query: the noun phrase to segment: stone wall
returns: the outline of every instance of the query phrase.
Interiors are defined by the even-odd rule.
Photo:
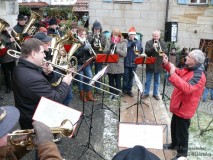
[[[11,27],[15,26],[17,22],[17,20],[16,22],[17,16],[19,12],[18,1],[16,0],[0,0],[0,18],[4,20],[8,23],[9,23]]]
[[[145,42],[151,39],[151,35],[153,30],[157,29],[161,30],[164,36],[165,25],[166,19],[166,6],[167,0],[145,0],[141,3],[123,4],[119,4],[111,2],[105,2],[102,0],[89,0],[89,9],[90,23],[91,27],[96,18],[103,26],[103,30],[111,31],[113,27],[118,27],[122,31],[127,32],[130,27],[132,26],[136,27],[137,32],[143,33],[143,45],[145,45]],[[213,39],[213,6],[195,6],[181,5],[177,4],[177,0],[170,0],[168,15],[168,21],[178,22],[178,39],[177,46],[181,47],[194,48],[198,48],[199,46],[200,39]],[[196,29],[197,33],[194,33]]]

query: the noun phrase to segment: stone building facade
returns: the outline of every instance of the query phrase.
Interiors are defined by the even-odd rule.
[[[152,31],[158,29],[162,31],[162,35],[164,35],[165,27],[165,22],[169,21],[174,22],[178,22],[178,40],[176,46],[181,48],[185,47],[190,48],[199,48],[202,39],[211,41],[211,48],[207,50],[211,55],[213,59],[213,44],[213,0],[207,0],[208,4],[204,5],[189,5],[187,0],[129,0],[89,0],[89,6],[90,26],[96,19],[100,21],[103,26],[103,30],[111,31],[115,27],[119,28],[122,32],[127,32],[130,27],[133,26],[135,27],[137,31],[143,34],[143,45],[145,45],[145,42],[151,39]]]

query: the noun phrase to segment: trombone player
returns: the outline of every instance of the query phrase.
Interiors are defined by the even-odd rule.
[[[88,35],[88,40],[96,54],[100,54],[103,53],[103,49],[105,48],[106,42],[106,36],[103,34],[102,29],[101,23],[96,20],[93,24],[92,28],[92,32]],[[94,63],[95,67],[95,74],[97,74],[102,68],[102,63],[101,63],[92,62],[91,64],[91,68],[93,67],[93,63]],[[100,88],[100,83],[95,83],[95,86],[99,88]],[[96,90],[97,93],[101,91],[100,90]]]
[[[17,123],[20,116],[20,113],[17,108],[16,108],[12,106],[2,106],[4,107],[0,107],[0,129],[1,127],[0,134],[0,158],[3,159],[11,159],[15,160],[20,159],[26,154],[29,152],[26,148],[19,146],[15,146],[10,144],[10,142],[7,142],[8,136],[7,134],[12,130]],[[33,124],[34,129],[36,137],[33,143],[35,143],[37,147],[38,151],[38,155],[39,159],[51,160],[54,159],[62,159],[56,144],[52,142],[53,136],[49,128],[44,124],[42,122],[34,121]],[[26,138],[26,136],[23,136],[16,139],[16,143]]]
[[[166,43],[162,40],[161,41],[160,36],[161,32],[158,30],[154,30],[152,34],[152,39],[146,42],[145,49],[145,53],[146,53],[148,57],[156,57],[156,62],[153,64],[146,64],[146,77],[145,88],[144,92],[142,96],[142,99],[148,97],[150,89],[152,76],[154,75],[153,96],[156,100],[160,100],[159,93],[158,89],[160,84],[160,74],[163,70],[163,67],[162,69],[161,65],[163,61],[162,57],[162,53],[167,54],[168,54],[168,51]]]
[[[21,55],[19,59],[18,65],[15,67],[12,79],[12,84],[15,102],[15,106],[19,109],[20,113],[20,117],[19,122],[22,129],[32,129],[33,127],[32,122],[32,118],[38,104],[42,96],[50,99],[57,102],[62,103],[66,97],[70,90],[69,86],[71,82],[72,78],[72,73],[68,73],[68,74],[64,76],[61,83],[56,87],[52,87],[49,81],[52,79],[50,74],[53,69],[51,65],[47,65],[44,61],[45,56],[43,44],[39,39],[32,38],[25,41],[22,46],[21,51]]]

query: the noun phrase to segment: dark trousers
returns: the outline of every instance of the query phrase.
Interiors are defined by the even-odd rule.
[[[132,90],[133,82],[134,75],[133,70],[135,72],[136,71],[136,67],[124,67],[123,82],[123,86],[122,90],[125,91],[131,91]]]
[[[110,86],[121,90],[121,80],[122,74],[108,74],[109,82],[109,84]],[[119,94],[119,92],[111,88],[110,87],[109,91],[115,94]]]
[[[7,89],[11,89],[11,82],[13,71],[15,67],[16,63],[15,65],[15,61],[11,61],[13,62],[3,63],[1,65],[4,75],[4,77],[6,88]]]
[[[179,117],[174,114],[173,113],[171,124],[171,132],[172,144],[177,150],[177,155],[178,157],[182,156],[186,157],[188,152],[188,141],[189,135],[188,130],[190,126],[190,119],[184,119]]]
[[[95,69],[95,76],[102,68],[103,64],[101,63],[92,62],[90,65],[92,70],[93,65],[94,63]],[[95,86],[99,88],[100,88],[100,83],[95,83]],[[101,81],[101,79],[97,80],[100,81]]]

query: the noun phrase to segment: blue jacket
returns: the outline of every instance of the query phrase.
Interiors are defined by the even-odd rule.
[[[142,54],[143,50],[142,44],[141,41],[140,41],[136,39],[134,39],[134,41],[128,39],[127,48],[127,55],[124,60],[124,67],[137,67],[137,64],[134,63],[134,60],[138,55],[135,54],[135,50],[134,49],[136,45],[137,47],[138,52],[139,50],[139,54]]]

